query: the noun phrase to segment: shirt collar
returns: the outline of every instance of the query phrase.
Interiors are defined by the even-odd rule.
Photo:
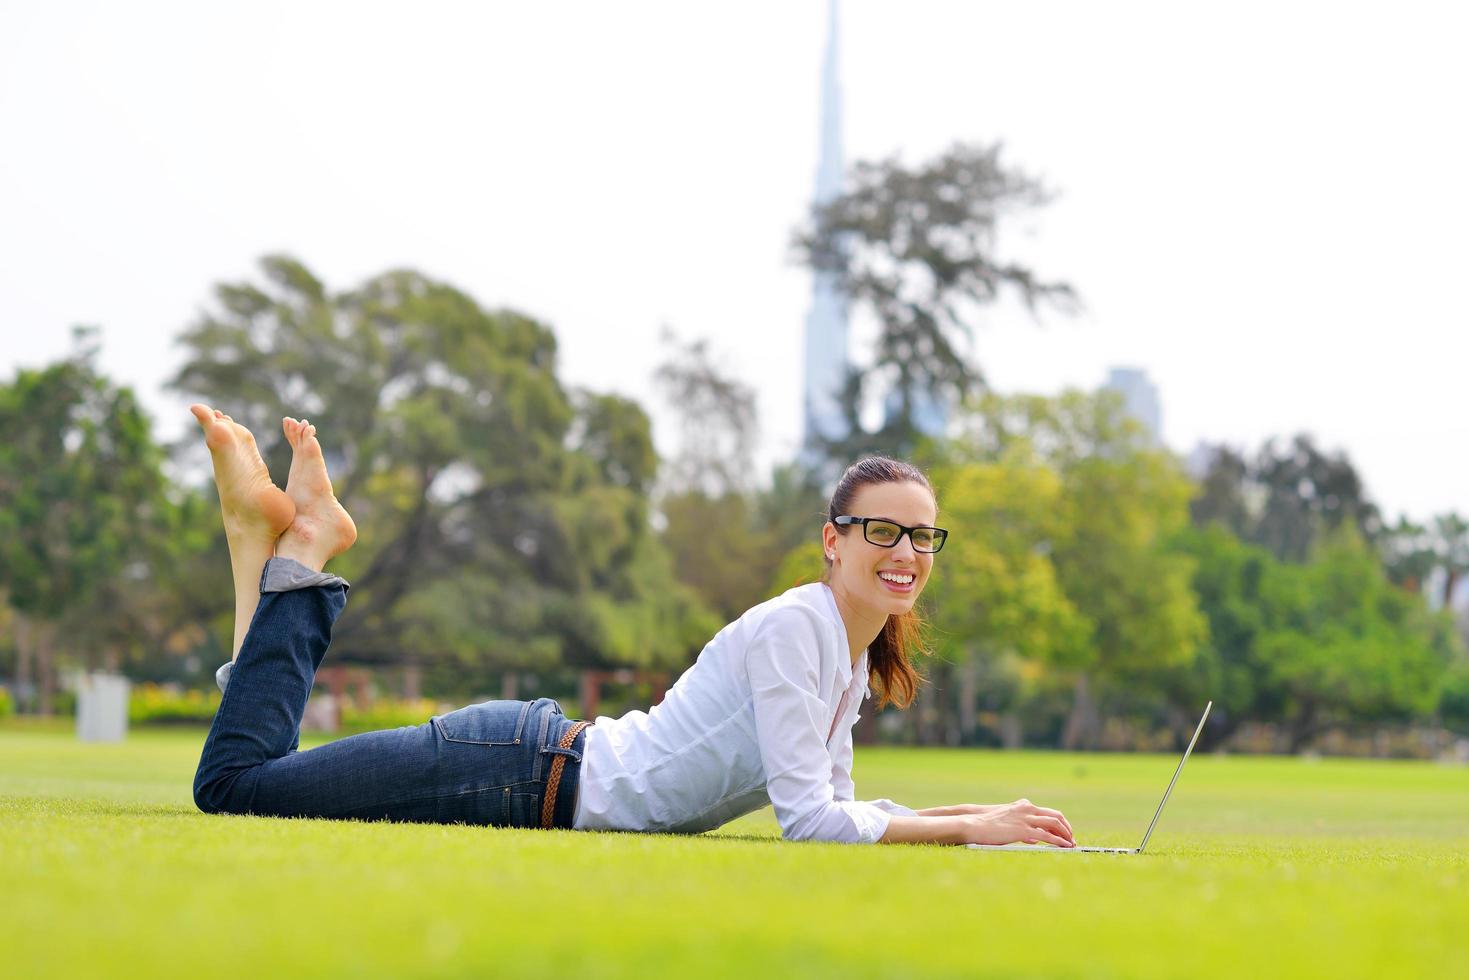
[[[825,601],[822,605],[823,610],[832,623],[837,635],[840,654],[838,658],[838,673],[844,688],[851,688],[854,677],[860,677],[864,692],[864,697],[870,697],[870,690],[866,686],[868,671],[868,651],[864,650],[854,665],[850,659],[845,625],[835,601],[834,594],[826,583],[818,583]]]

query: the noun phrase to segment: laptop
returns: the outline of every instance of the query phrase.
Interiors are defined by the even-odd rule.
[[[996,845],[969,844],[965,846],[975,849],[1007,851],[1028,851],[1062,853],[1082,852],[1091,853],[1134,854],[1143,852],[1184,766],[1201,733],[1212,706],[1212,699],[1207,705],[1192,738],[1175,771],[1140,845],[1136,848],[1119,848],[1076,846],[1071,848],[1041,844],[1018,844]]]

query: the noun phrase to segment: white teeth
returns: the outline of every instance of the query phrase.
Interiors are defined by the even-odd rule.
[[[912,584],[914,576],[910,573],[904,574],[884,572],[880,572],[879,577],[886,581],[896,584]]]

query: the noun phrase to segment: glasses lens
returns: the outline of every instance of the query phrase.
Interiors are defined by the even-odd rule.
[[[873,544],[885,547],[893,546],[901,533],[898,525],[882,521],[868,521],[865,525],[865,536],[867,541]]]
[[[922,528],[914,530],[913,535],[915,550],[931,553],[941,550],[946,540],[947,530],[936,528]]]

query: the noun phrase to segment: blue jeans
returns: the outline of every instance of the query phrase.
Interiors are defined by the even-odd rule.
[[[262,577],[260,603],[226,682],[224,695],[204,745],[194,784],[194,801],[203,812],[539,827],[550,763],[557,754],[565,756],[552,825],[569,829],[574,818],[585,732],[567,749],[558,745],[571,724],[555,700],[488,701],[434,717],[422,725],[355,735],[305,751],[296,751],[300,723],[317,670],[327,650],[333,624],[345,606],[348,584],[336,576],[314,573],[290,559],[269,560]]]

